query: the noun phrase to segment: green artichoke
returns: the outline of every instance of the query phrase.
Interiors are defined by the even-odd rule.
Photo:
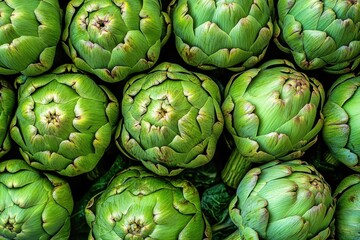
[[[106,82],[118,82],[125,79],[131,74],[147,70],[153,66],[159,58],[162,46],[167,42],[171,32],[171,28],[170,19],[167,13],[162,10],[161,2],[157,0],[139,1],[141,0],[122,0],[118,1],[110,0],[71,0],[66,7],[65,26],[62,37],[63,46],[67,54],[78,68],[84,71],[94,74]]]
[[[341,240],[349,240],[360,239],[360,174],[351,174],[342,180],[335,190],[334,193],[334,197],[337,201],[335,215],[335,233],[336,239]]]
[[[15,91],[11,85],[10,82],[4,79],[0,78],[0,158],[4,156],[7,152],[8,153],[11,148],[11,140],[9,131],[10,123],[14,113],[16,105],[16,95]]]
[[[173,25],[173,32],[175,36],[175,42],[177,51],[183,60],[188,64],[203,69],[227,68],[233,71],[239,71],[250,68],[263,59],[273,35],[273,0],[245,0],[173,0],[170,4],[168,9]]]
[[[360,173],[360,151],[359,147],[360,135],[360,110],[359,106],[360,98],[360,92],[359,88],[360,84],[360,76],[350,73],[341,76],[333,83],[328,92],[328,96],[323,108],[324,122],[324,126],[322,130],[322,134],[324,141],[327,145],[332,155],[341,162],[350,168]]]
[[[51,73],[35,77],[20,76],[16,81],[23,82],[18,88],[18,105],[10,127],[10,134],[12,138],[19,146],[20,152],[26,161],[35,168],[43,170],[55,171],[62,175],[69,176],[74,176],[93,170],[110,144],[117,124],[120,110],[117,99],[106,87],[99,85],[87,75],[69,71],[76,71],[73,66],[62,65]]]
[[[199,73],[191,72],[176,64],[165,62],[160,64],[148,73],[138,75],[131,78],[126,84],[123,91],[123,98],[121,103],[123,116],[115,135],[118,148],[131,157],[140,161],[150,170],[160,175],[172,176],[178,174],[186,168],[195,168],[206,164],[213,158],[218,140],[222,132],[224,124],[220,106],[221,99],[219,87],[212,79],[205,75]]]
[[[277,19],[275,22],[275,31],[274,29],[275,42],[281,50],[290,54],[291,53],[293,58],[297,65],[306,70],[321,69],[331,73],[345,73],[353,70],[359,65],[360,59],[360,1],[338,0],[339,1],[328,0],[279,0],[277,4]]]
[[[325,92],[321,83],[314,78],[296,70],[291,62],[278,59],[268,61],[259,67],[251,69],[232,76],[225,89],[225,97],[222,107],[227,131],[232,137],[235,146],[232,154],[226,164],[222,174],[224,182],[231,186],[236,188],[241,178],[248,169],[251,162],[262,163],[276,159],[283,160],[292,160],[300,157],[316,142],[323,125],[323,117],[321,112],[325,99]]]
[[[62,11],[57,0],[2,0],[0,3],[0,74],[7,75],[21,73],[28,76],[38,75],[48,70],[52,67],[55,58],[57,45],[60,40],[62,28]]]
[[[25,161],[16,159],[0,162],[0,239],[16,239],[20,240],[37,239],[68,239],[70,234],[70,216],[72,212],[74,203],[70,187],[66,181],[54,175],[38,171],[29,166]]]
[[[94,196],[88,203],[85,210],[86,220],[91,229],[88,239],[144,239],[189,240],[211,239],[211,229],[206,219],[202,213],[199,194],[197,190],[189,181],[181,179],[160,177],[146,170],[141,166],[133,166],[125,170],[114,176],[105,190]]]
[[[241,181],[237,189],[236,197],[231,202],[229,207],[230,215],[233,221],[238,227],[238,239],[257,239],[286,240],[290,239],[303,240],[308,239],[325,240],[331,233],[331,227],[336,205],[331,193],[330,187],[319,172],[312,166],[301,160],[294,160],[286,162],[273,161],[250,170]]]

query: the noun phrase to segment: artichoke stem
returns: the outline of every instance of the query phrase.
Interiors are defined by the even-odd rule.
[[[327,163],[335,167],[340,166],[341,164],[341,163],[338,159],[334,157],[332,153],[330,151],[326,151],[323,156],[323,160]]]
[[[226,240],[241,240],[241,236],[240,235],[239,230],[234,231],[232,234],[231,234],[224,239]]]
[[[244,158],[237,149],[233,149],[229,157],[221,174],[222,179],[225,184],[233,188],[237,188],[242,178],[244,177],[248,170],[250,170],[252,163]]]

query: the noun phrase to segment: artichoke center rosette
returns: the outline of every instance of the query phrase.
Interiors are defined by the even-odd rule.
[[[117,125],[120,110],[118,101],[112,92],[104,86],[98,84],[89,76],[79,72],[71,65],[62,65],[49,74],[33,77],[20,76],[17,81],[21,83],[18,89],[18,105],[10,127],[10,134],[12,138],[19,146],[20,153],[29,164],[35,168],[42,170],[54,171],[65,176],[75,176],[93,170],[104,154],[110,144]]]
[[[68,239],[70,235],[70,217],[73,210],[74,203],[69,183],[55,175],[50,174],[38,171],[27,164],[24,160],[13,159],[0,162],[0,239]]]
[[[222,132],[224,123],[220,106],[221,98],[219,87],[211,78],[203,74],[191,72],[176,64],[165,62],[160,64],[148,73],[132,77],[126,84],[123,91],[123,98],[121,103],[123,116],[115,135],[117,145],[119,149],[132,158],[139,160],[150,170],[160,175],[171,176],[176,175],[187,168],[195,168],[206,164],[213,158],[218,140]]]
[[[322,1],[318,0],[279,0],[277,4],[277,18],[274,24],[275,28],[274,32],[275,42],[279,49],[292,55],[293,58],[297,65],[306,70],[322,69],[330,73],[337,74],[353,71],[360,64],[360,5],[359,1],[353,0],[341,0],[337,1],[327,0]]]
[[[125,79],[131,74],[136,73],[150,69],[157,61],[160,55],[162,46],[167,42],[171,32],[170,18],[166,12],[162,11],[162,6],[160,0],[148,0],[144,1],[136,0],[122,0],[118,1],[110,0],[72,0],[67,4],[65,19],[65,25],[62,37],[63,45],[65,51],[79,69],[94,74],[104,81],[114,83]]]
[[[341,76],[333,83],[329,90],[323,111],[324,117],[324,126],[322,130],[322,136],[332,155],[339,161],[351,169],[357,172],[360,172],[360,151],[359,147],[360,139],[360,111],[359,107],[360,97],[360,76],[357,74],[349,73]]]
[[[300,160],[286,161],[288,162],[274,161],[259,166],[248,171],[238,186],[236,195],[229,205],[230,216],[232,220],[238,228],[237,235],[234,239],[253,239],[286,240],[290,239],[303,240],[309,239],[318,240],[326,240],[332,233],[333,218],[336,207],[336,202],[332,195],[330,185],[325,181],[323,177],[312,165]]]
[[[263,0],[215,0],[174,0],[169,4],[168,11],[173,23],[173,30],[177,52],[187,64],[206,70],[220,68],[225,68],[235,71],[241,71],[250,68],[263,59],[273,35],[273,1]]]
[[[360,186],[360,174],[352,174],[345,177],[338,185],[335,190],[333,195],[336,200],[335,223],[335,235],[336,239],[341,240],[351,240],[360,238]]]
[[[149,239],[186,240],[191,239],[195,240],[206,239],[211,239],[211,229],[201,209],[200,197],[196,188],[188,181],[184,179],[170,178],[164,178],[146,170],[143,166],[132,166],[115,175],[108,185],[107,188],[90,199],[85,209],[86,220],[91,229],[89,235],[89,239]]]
[[[52,66],[55,58],[57,45],[60,40],[62,28],[62,11],[57,0],[2,0],[0,3],[0,74],[4,75],[8,75],[20,73],[30,76],[39,75],[50,69]]]
[[[16,106],[16,94],[14,89],[9,81],[0,77],[0,158],[2,158],[5,154],[9,152],[11,148],[11,141],[9,129],[11,120],[13,116]]]
[[[222,172],[222,177],[225,183],[235,188],[252,163],[264,163],[275,159],[284,160],[292,160],[300,157],[316,142],[323,125],[323,116],[321,111],[325,100],[325,92],[321,83],[313,77],[309,77],[304,73],[297,71],[292,63],[286,60],[274,59],[266,62],[260,66],[232,76],[225,89],[225,97],[222,107],[226,128],[235,146]]]

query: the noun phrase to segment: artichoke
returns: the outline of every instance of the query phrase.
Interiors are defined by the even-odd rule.
[[[238,238],[233,239],[268,239],[285,240],[292,239],[301,240],[310,239],[325,240],[331,234],[331,230],[336,203],[331,193],[330,187],[319,172],[312,166],[301,160],[286,161],[288,162],[273,161],[252,169],[248,171],[238,186],[236,194],[229,207],[230,215],[233,221],[238,227]]]
[[[157,61],[160,55],[161,48],[167,41],[171,32],[171,28],[170,19],[166,12],[162,11],[161,1],[157,0],[149,0],[145,1],[135,0],[122,0],[118,1],[110,0],[71,0],[66,7],[65,25],[62,37],[63,47],[68,55],[79,69],[94,74],[104,81],[113,83],[123,80],[131,74],[147,70],[153,66]]]
[[[232,153],[223,170],[222,175],[224,182],[231,186],[236,188],[241,178],[249,168],[252,162],[261,163],[277,159],[282,160],[291,160],[301,157],[317,140],[323,125],[323,117],[321,112],[325,99],[325,92],[321,83],[313,77],[309,77],[304,73],[297,71],[289,61],[276,59],[268,61],[259,67],[248,70],[232,76],[225,89],[225,97],[222,107],[227,131],[232,137],[235,146]]]
[[[220,68],[225,68],[235,71],[241,71],[245,69],[250,68],[263,59],[273,35],[273,0],[245,0],[173,0],[170,4],[168,9],[173,25],[173,32],[175,36],[175,42],[177,51],[183,60],[188,64],[205,70]]]
[[[10,122],[13,116],[14,110],[15,112],[16,99],[16,95],[15,91],[11,85],[10,82],[4,79],[0,78],[0,158],[4,156],[7,152],[8,153],[11,148],[11,140],[9,130]]]
[[[74,176],[93,170],[110,144],[118,122],[119,106],[117,99],[106,87],[99,85],[87,75],[69,71],[77,71],[71,65],[62,65],[51,73],[35,77],[18,76],[17,81],[21,83],[18,90],[18,105],[10,127],[10,134],[12,138],[19,146],[20,152],[26,161],[36,169],[54,171],[65,176]]]
[[[199,194],[197,190],[189,181],[181,179],[160,177],[148,171],[141,166],[133,166],[114,176],[105,190],[94,196],[88,203],[85,210],[86,220],[91,229],[88,239],[165,239],[170,240],[174,239],[185,240],[191,239],[196,240],[211,238],[211,230],[208,223],[202,212],[201,207]]]
[[[0,162],[0,239],[17,239],[21,240],[32,239],[68,239],[70,234],[70,216],[72,212],[74,203],[70,187],[66,181],[54,175],[38,171],[28,165],[25,161],[18,159],[13,159]]]
[[[220,107],[221,97],[218,85],[209,77],[199,73],[191,72],[176,64],[165,62],[160,64],[148,73],[138,75],[131,78],[126,84],[123,91],[123,98],[121,104],[123,117],[115,134],[117,147],[130,157],[139,160],[150,170],[160,175],[171,176],[177,175],[186,168],[195,168],[206,164],[213,158],[218,140],[223,130],[223,118]]]
[[[337,74],[352,71],[359,65],[360,59],[360,1],[338,0],[339,1],[328,0],[279,0],[277,4],[277,19],[275,22],[275,31],[274,29],[275,42],[281,50],[290,54],[291,53],[293,58],[297,65],[306,70],[322,69],[328,72]]]
[[[335,214],[335,231],[336,239],[341,240],[349,240],[360,239],[360,178],[360,174],[351,174],[343,179],[337,187],[334,192],[334,196],[337,202]]]
[[[7,75],[21,73],[28,76],[38,75],[45,72],[51,68],[55,58],[57,45],[60,40],[62,28],[62,11],[57,0],[5,0],[0,2],[0,74]]]
[[[330,152],[334,157],[354,171],[360,172],[360,151],[359,147],[360,135],[360,114],[359,106],[360,96],[360,92],[359,88],[360,84],[360,76],[352,73],[341,75],[334,83],[333,83],[328,92],[328,96],[323,108],[324,122],[324,126],[322,130],[322,134],[324,141],[328,147]]]

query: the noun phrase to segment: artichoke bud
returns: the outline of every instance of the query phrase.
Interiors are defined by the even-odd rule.
[[[360,99],[359,94],[360,76],[352,73],[341,75],[333,84],[332,84],[328,92],[328,96],[323,109],[324,119],[324,126],[322,130],[322,136],[332,155],[341,162],[351,169],[357,172],[360,172],[360,165],[359,160],[360,152],[357,146],[358,146],[360,136],[359,131],[360,127],[359,122],[359,110],[358,103]]]
[[[106,189],[93,197],[88,203],[85,210],[86,220],[91,229],[89,235],[89,239],[97,239],[101,238],[108,239],[185,239],[211,239],[211,231],[210,226],[202,212],[199,194],[196,188],[188,180],[173,178],[164,178],[147,171],[143,166],[133,166],[118,173],[114,177],[109,183]]]
[[[16,94],[14,89],[9,81],[0,77],[0,158],[10,151],[12,144],[10,136],[10,123],[16,108]]]
[[[131,74],[147,70],[153,66],[157,61],[160,55],[161,49],[168,39],[171,32],[170,17],[163,11],[160,0],[141,1],[137,0],[127,1],[115,1],[107,0],[103,1],[89,0],[84,0],[80,1],[72,0],[67,5],[65,17],[65,28],[62,37],[63,48],[67,54],[78,68],[84,71],[95,75],[104,81],[113,83],[118,82],[127,78]]]
[[[234,71],[241,71],[250,68],[262,60],[266,52],[273,35],[273,13],[274,11],[272,1],[263,0],[257,1],[246,1],[234,0],[228,1],[218,0],[214,1],[204,0],[174,0],[169,4],[168,11],[173,23],[173,32],[175,36],[175,42],[177,51],[183,60],[188,64],[205,70],[209,70],[219,68],[225,68]]]
[[[238,149],[243,156],[251,161],[263,162],[277,159],[286,160],[290,160],[294,158],[293,153],[300,152],[295,157],[299,157],[317,141],[317,136],[323,125],[323,116],[321,112],[325,99],[325,92],[321,83],[314,78],[309,77],[304,73],[298,72],[289,61],[275,60],[270,60],[257,69],[252,69],[239,74],[234,75],[229,82],[225,91],[225,99],[222,105],[226,127],[233,137]]]
[[[206,164],[213,158],[218,140],[223,130],[223,118],[220,107],[221,100],[219,87],[211,78],[203,74],[191,72],[176,64],[164,62],[160,64],[148,73],[132,77],[125,85],[121,104],[123,117],[115,134],[116,142],[119,149],[132,158],[139,160],[150,170],[160,175],[171,176],[176,175],[187,168],[195,168]]]
[[[229,207],[230,216],[234,223],[239,227],[240,239],[298,239],[302,240],[311,239],[326,239],[330,236],[336,204],[335,200],[332,196],[330,185],[325,181],[323,177],[312,165],[300,160],[286,161],[288,162],[274,161],[270,162],[251,169],[247,172],[238,186],[236,194]]]
[[[6,239],[68,239],[70,235],[70,217],[73,210],[74,203],[71,190],[69,184],[64,180],[54,175],[40,172],[29,166],[24,160],[13,159],[0,162],[0,193],[1,197],[0,206],[0,236]]]
[[[308,0],[279,0],[277,3],[277,19],[274,24],[274,29],[275,42],[278,47],[285,52],[292,54],[294,60],[298,66],[305,70],[310,70],[321,69],[330,73],[340,74],[352,71],[360,64],[360,18],[359,18],[360,4],[356,1],[341,0],[336,2],[329,0],[322,1],[316,0],[306,1]]]
[[[18,105],[10,127],[10,135],[19,146],[21,154],[28,163],[37,169],[55,171],[62,175],[75,176],[92,170],[104,154],[110,144],[119,116],[119,105],[115,96],[105,86],[97,85],[95,81],[87,75],[80,73],[71,65],[60,66],[52,73],[34,77],[19,77],[21,83],[18,88]]]
[[[24,75],[31,76],[39,75],[47,71],[52,67],[55,57],[57,44],[60,40],[62,27],[62,11],[57,0],[33,0],[25,1],[17,0],[10,3],[7,1],[0,1],[0,74],[7,75],[20,73]]]
[[[351,174],[344,178],[339,184],[336,188],[334,192],[334,197],[337,201],[337,205],[335,213],[335,235],[336,239],[343,240],[347,240],[356,239],[360,238],[359,217],[360,207],[359,209],[360,197],[360,174]]]

